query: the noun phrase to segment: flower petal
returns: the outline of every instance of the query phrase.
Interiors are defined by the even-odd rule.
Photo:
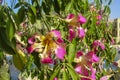
[[[44,64],[46,64],[53,63],[53,62],[52,58],[48,57],[43,59],[40,61]]]
[[[83,52],[82,51],[78,51],[76,57],[78,58],[83,55]]]
[[[85,30],[84,29],[80,27],[79,29],[78,27],[78,34],[79,38],[84,38],[85,36]]]
[[[63,42],[63,39],[62,39],[60,31],[54,30],[51,31],[57,39],[58,42],[61,43]]]
[[[32,45],[28,47],[27,50],[28,53],[32,53],[34,50],[33,46]]]
[[[34,44],[35,40],[35,36],[32,36],[32,37],[28,39],[28,43],[30,44]]]
[[[66,53],[66,50],[62,47],[60,46],[56,48],[55,53],[57,57],[58,58],[62,60],[63,60]]]
[[[102,50],[105,50],[105,46],[101,41],[100,46]]]
[[[73,37],[74,39],[76,35],[76,33],[73,29],[69,29],[69,38],[68,36],[69,41],[72,41]]]
[[[79,20],[80,24],[83,24],[87,22],[85,21],[87,21],[85,17],[84,17],[80,14],[78,15],[79,19],[78,22]]]
[[[74,18],[74,14],[69,14],[66,19],[69,19]]]

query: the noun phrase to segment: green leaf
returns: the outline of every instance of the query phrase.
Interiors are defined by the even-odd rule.
[[[51,75],[50,80],[53,80],[59,73],[61,69],[61,65],[58,65],[54,70],[52,76]]]
[[[6,30],[6,33],[9,40],[11,41],[14,36],[15,32],[15,28],[12,22],[10,22],[12,21],[8,22]]]
[[[33,12],[36,17],[36,8],[34,6],[30,6],[31,11]]]
[[[22,71],[25,67],[25,65],[27,61],[27,59],[25,55],[21,50],[17,50],[16,53],[18,54],[13,55],[13,61],[16,68]]]
[[[12,55],[15,54],[15,53],[12,47],[11,48],[12,45],[9,41],[6,36],[5,30],[4,29],[0,29],[0,48],[6,52],[7,53]]]
[[[75,44],[71,43],[70,43],[68,47],[68,62],[71,63],[72,63],[73,59],[74,61],[75,53]]]
[[[78,80],[78,76],[73,67],[69,64],[67,64],[67,68],[72,78],[72,80]]]
[[[67,74],[66,70],[64,70],[63,73],[63,80],[69,80]]]

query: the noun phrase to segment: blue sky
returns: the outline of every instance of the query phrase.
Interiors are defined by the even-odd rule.
[[[110,20],[112,20],[116,18],[120,18],[120,0],[113,0],[110,6],[111,12],[110,16]],[[10,4],[10,0],[4,0],[9,4]],[[92,1],[94,0],[89,0]],[[17,1],[18,0],[16,0],[16,1]]]
[[[112,20],[116,18],[120,18],[120,0],[113,0],[110,6],[111,11],[110,18]]]

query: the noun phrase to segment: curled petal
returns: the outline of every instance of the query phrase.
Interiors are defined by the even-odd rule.
[[[69,41],[72,41],[73,37],[74,39],[76,35],[76,33],[73,29],[69,29],[69,38],[68,36]]]
[[[79,38],[84,38],[85,36],[85,30],[84,29],[80,27],[79,29],[78,27],[78,34]]]
[[[79,19],[80,20],[78,20],[80,24],[83,24],[87,22],[85,21],[87,21],[85,17],[80,14],[78,15]]]
[[[29,37],[28,42],[30,44],[34,44],[35,40],[35,37],[34,36],[30,38]]]
[[[63,60],[66,53],[66,50],[62,47],[60,46],[56,48],[55,53],[57,57],[58,58],[62,60]]]
[[[49,64],[53,63],[53,62],[52,58],[48,57],[43,59],[40,61],[44,64]]]

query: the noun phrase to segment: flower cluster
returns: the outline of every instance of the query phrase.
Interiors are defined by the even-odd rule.
[[[52,57],[51,59],[53,52],[56,56],[56,57],[62,60],[63,60],[66,53],[66,51],[64,47],[65,47],[64,44],[63,40],[59,31],[55,30],[51,30],[53,31],[48,32],[45,36],[36,34],[30,38],[28,39],[29,47],[27,48],[28,52],[29,53],[33,53],[35,50],[35,52],[39,52],[39,53],[42,63],[52,63],[53,62]]]

